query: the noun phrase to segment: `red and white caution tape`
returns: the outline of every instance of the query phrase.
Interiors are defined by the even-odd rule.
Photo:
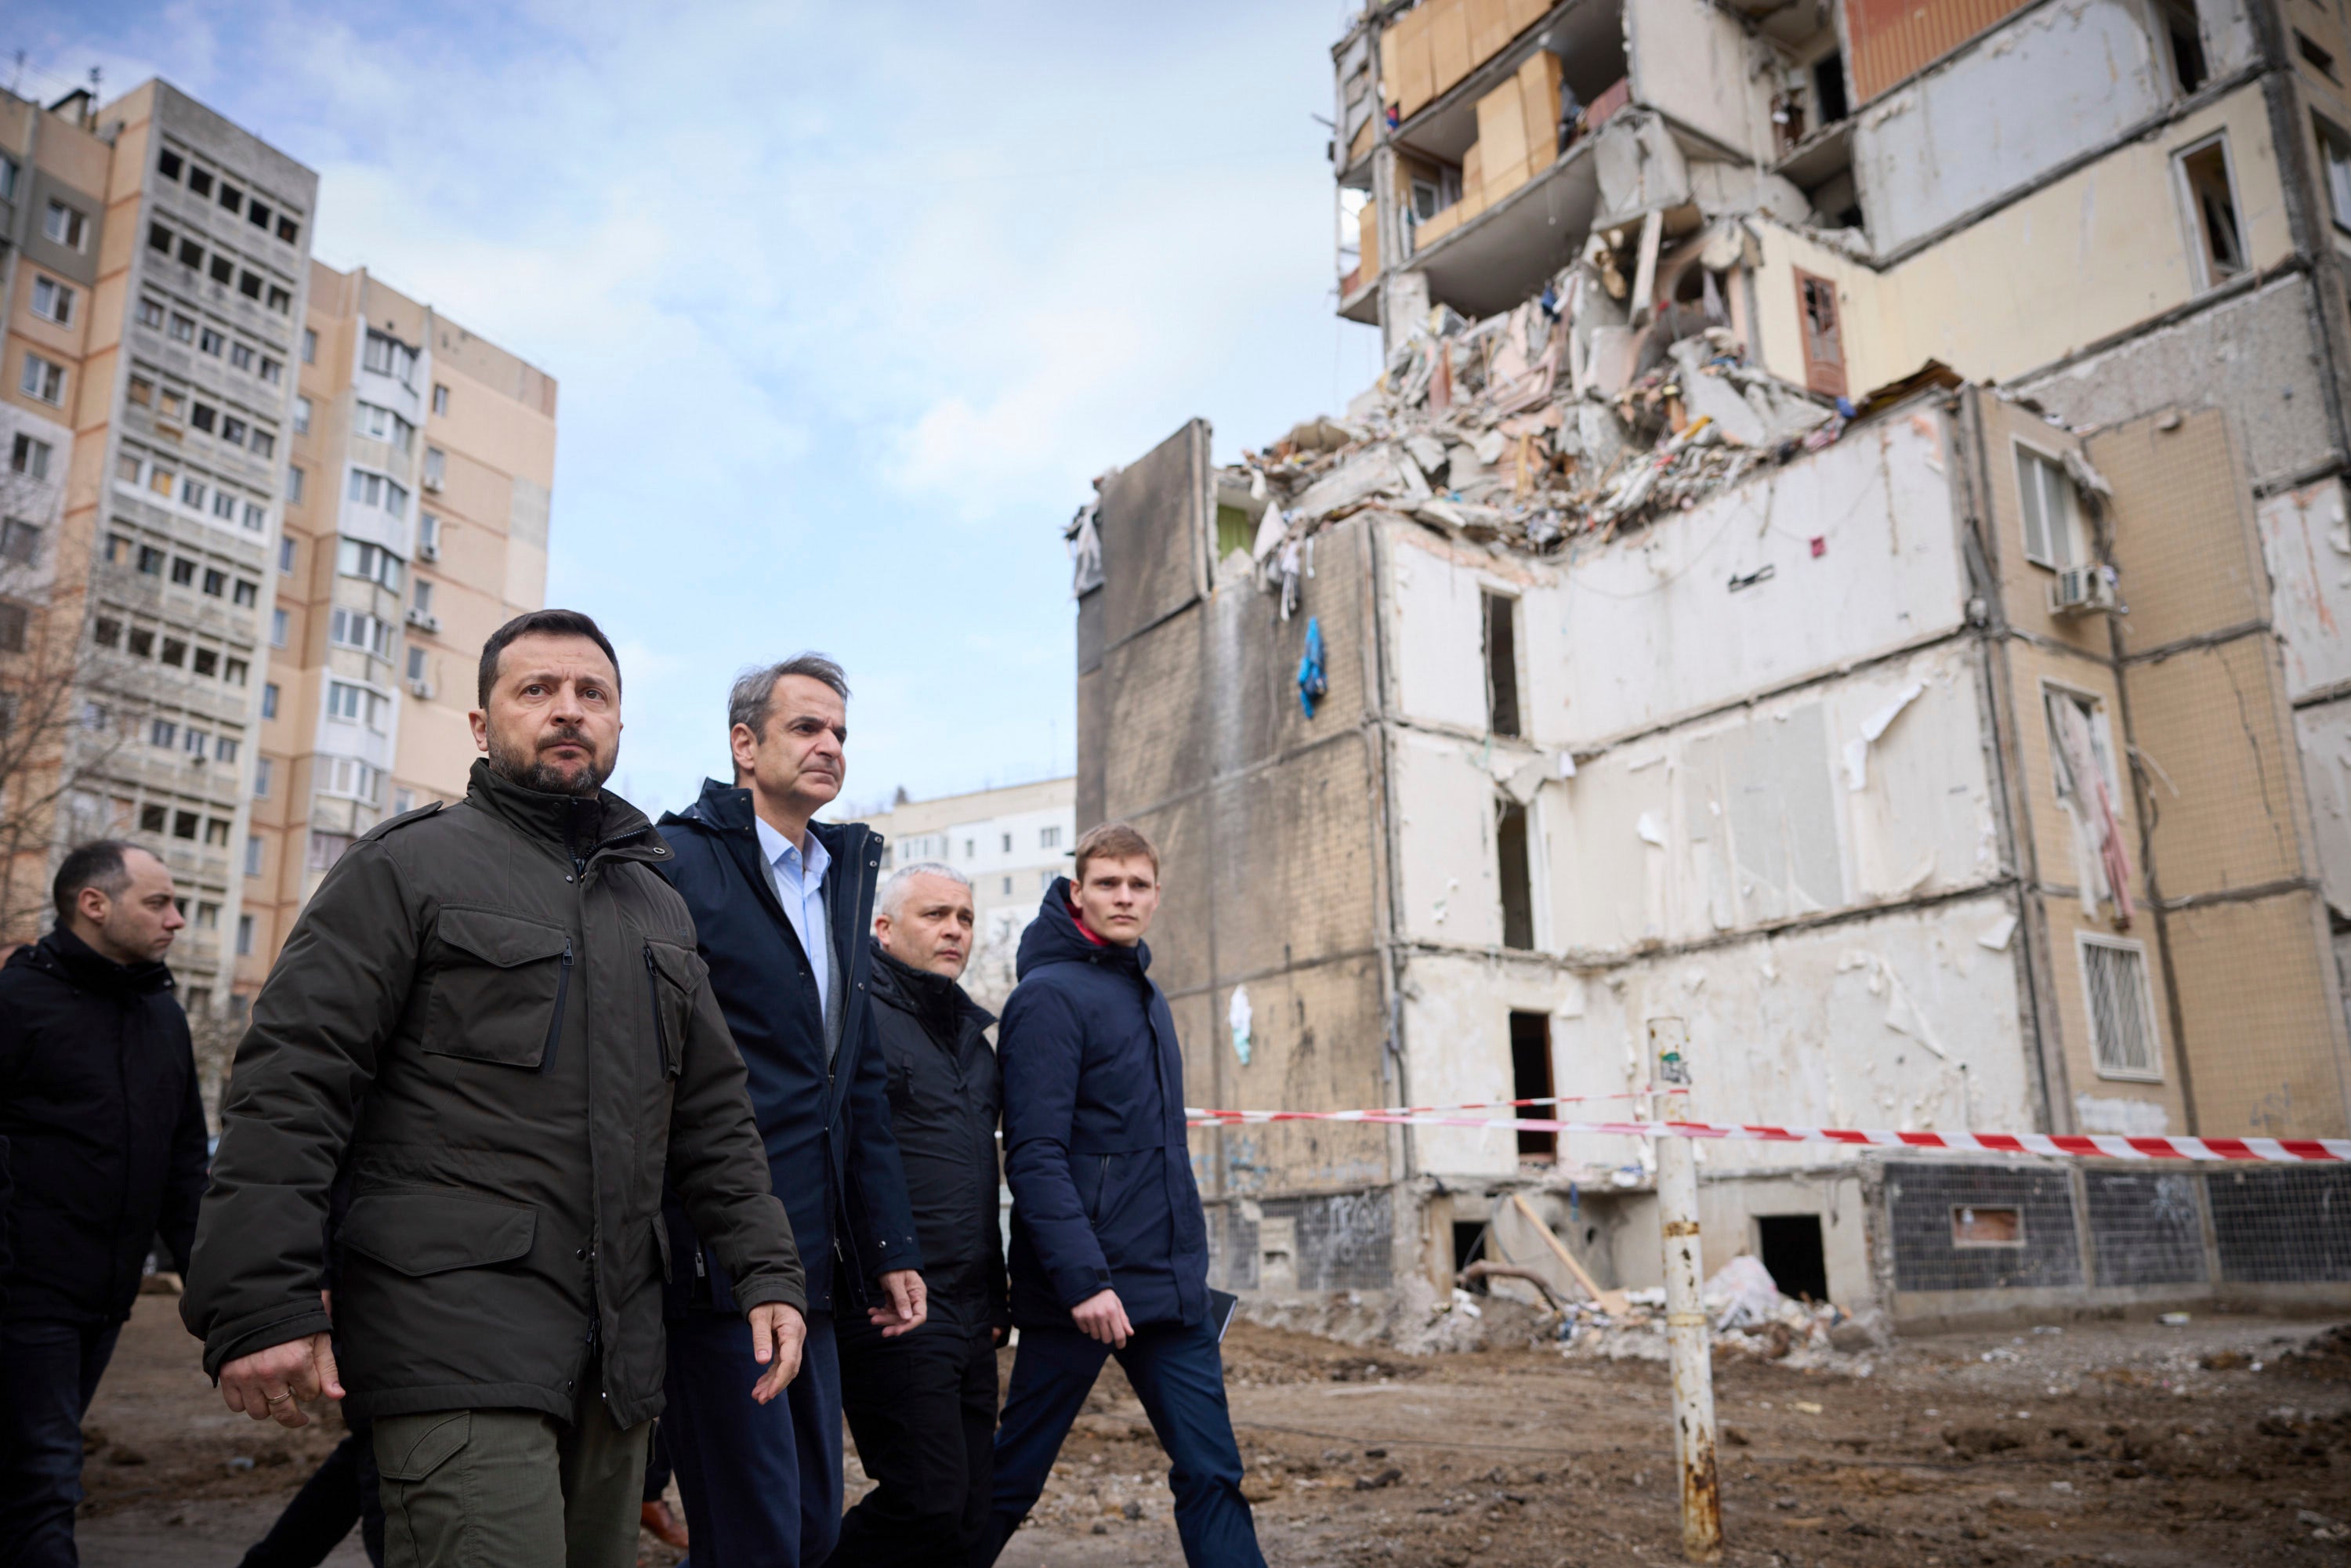
[[[1232,1126],[1303,1121],[1461,1127],[1573,1134],[1760,1141],[2053,1156],[2257,1162],[2351,1162],[2351,1139],[2295,1139],[1886,1131],[1667,1121],[1577,1122],[1544,1118],[1452,1115],[1423,1109],[1366,1110],[1326,1113],[1186,1108],[1186,1117],[1194,1126]]]

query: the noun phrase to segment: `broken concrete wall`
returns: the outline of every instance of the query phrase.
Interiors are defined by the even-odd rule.
[[[2182,234],[2192,216],[2181,207],[2172,155],[2220,131],[2228,134],[2248,264],[2254,272],[2276,266],[2294,252],[2262,88],[2251,85],[2018,197],[1946,240],[1883,269],[1768,219],[1749,220],[1761,245],[1755,352],[1771,373],[1802,384],[1805,363],[1792,268],[1828,277],[1839,289],[1847,385],[1859,390],[1890,384],[1934,358],[1971,380],[2010,381],[2093,349],[2192,300],[2199,290],[2189,251],[2181,244],[2147,244],[2146,235]]]
[[[1991,891],[1928,906],[1656,957],[1579,976],[1520,960],[1420,953],[1405,964],[1403,1014],[1411,1094],[1422,1103],[1510,1098],[1509,1012],[1548,1010],[1552,1021],[1554,1084],[1560,1095],[1618,1095],[1644,1085],[1646,1019],[1669,1015],[1688,1020],[1700,1113],[1709,1119],[1806,1125],[1930,1128],[2032,1128],[2034,1104],[2022,1032],[2014,896]],[[1444,1176],[1505,1176],[1519,1168],[1514,1134],[1505,1130],[1416,1128],[1419,1167]],[[1820,1163],[1819,1148],[1728,1142],[1705,1145],[1705,1174],[1765,1172]],[[1641,1166],[1646,1152],[1635,1139],[1572,1136],[1561,1139],[1562,1168]],[[1608,1120],[1631,1103],[1622,1099],[1571,1108],[1573,1114]]]
[[[1632,95],[1635,102],[1660,110],[1732,152],[1759,163],[1769,162],[1770,92],[1760,68],[1763,61],[1761,46],[1750,38],[1731,13],[1700,0],[1637,0],[1625,8]]]
[[[2252,480],[2265,486],[2309,470],[2334,452],[2319,363],[2308,350],[2314,324],[2312,286],[2309,277],[2294,273],[2057,368],[2027,376],[2017,387],[2078,428],[2111,425],[2167,409],[2220,408],[2232,413]]]
[[[2325,901],[2337,916],[2351,921],[2351,700],[2302,708],[2294,715],[2306,791],[2312,810],[2320,881]]]
[[[2151,34],[2147,9],[2123,0],[2060,0],[2013,17],[1951,65],[1909,82],[1865,108],[1853,127],[1853,158],[1872,241],[1881,253],[1897,250],[2104,143],[2158,111],[2168,101],[2168,60]]]
[[[1966,590],[1947,467],[1948,434],[1940,413],[1924,410],[1871,422],[1833,446],[1760,474],[1629,540],[1576,548],[1560,564],[1538,565],[1447,542],[1417,527],[1389,526],[1393,567],[1382,587],[1394,649],[1394,707],[1406,720],[1479,734],[1488,727],[1480,590],[1518,597],[1521,721],[1530,741],[1542,748],[1584,747],[1950,632],[1962,624]]]

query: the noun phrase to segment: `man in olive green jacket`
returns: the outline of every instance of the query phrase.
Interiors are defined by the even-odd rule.
[[[700,1233],[731,1273],[766,1374],[742,1397],[772,1400],[796,1372],[804,1329],[802,1270],[756,1131],[742,1064],[708,984],[685,904],[654,869],[672,852],[638,810],[601,788],[618,755],[621,684],[611,646],[587,616],[545,610],[509,622],[484,647],[474,737],[482,750],[463,801],[394,817],[350,846],[311,898],[259,996],[235,1061],[182,1311],[232,1409],[299,1427],[303,1397],[341,1397],[347,1417],[372,1423],[392,1564],[632,1565],[646,1440],[664,1397],[662,1281],[670,1263],[659,1212],[665,1166]]]

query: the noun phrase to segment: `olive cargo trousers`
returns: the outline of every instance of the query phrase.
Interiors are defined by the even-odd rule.
[[[539,1412],[510,1409],[464,1410],[377,1417],[374,1439],[386,1525],[386,1568],[635,1568],[641,1494],[652,1420],[623,1430],[614,1424],[600,1397],[569,1425]]]

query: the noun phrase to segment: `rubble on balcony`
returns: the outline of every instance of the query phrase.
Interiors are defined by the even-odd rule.
[[[1512,310],[1472,323],[1439,306],[1426,327],[1399,344],[1378,382],[1353,402],[1344,420],[1316,418],[1220,474],[1220,492],[1245,491],[1262,510],[1248,558],[1270,589],[1294,586],[1301,549],[1323,526],[1367,509],[1384,510],[1468,541],[1537,554],[1552,554],[1588,536],[1603,542],[1735,483],[1757,468],[1834,442],[1853,408],[1826,403],[1751,365],[1719,296],[1716,270],[1704,270],[1698,300],[1664,306],[1652,320],[1634,321],[1623,302],[1631,290],[1609,237],[1596,235],[1583,259],[1563,270],[1536,297]],[[1737,246],[1740,231],[1727,224],[1699,246]]]

